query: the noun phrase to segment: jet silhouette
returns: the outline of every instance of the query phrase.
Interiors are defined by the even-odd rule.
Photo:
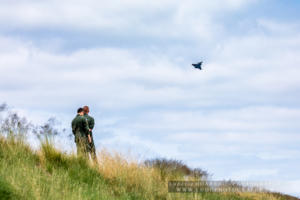
[[[193,66],[197,69],[202,70],[202,66],[201,68],[203,62],[200,62],[196,64],[192,64],[192,66]]]

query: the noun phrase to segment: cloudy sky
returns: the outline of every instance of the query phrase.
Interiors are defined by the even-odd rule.
[[[97,149],[104,147],[123,152],[132,152],[141,158],[164,157],[182,160],[191,166],[202,168],[212,174],[212,179],[254,180],[290,182],[277,186],[281,191],[300,196],[300,122],[300,77],[300,2],[296,0],[281,1],[277,0],[188,0],[184,1],[172,0],[149,1],[143,0],[113,0],[109,1],[89,0],[47,0],[43,1],[29,0],[0,0],[0,103],[5,102],[35,123],[41,123],[51,117],[55,117],[68,129],[78,107],[87,104],[96,120],[95,138]],[[73,143],[65,138],[59,141],[62,148],[75,148]],[[203,72],[192,68],[191,63],[204,60]]]

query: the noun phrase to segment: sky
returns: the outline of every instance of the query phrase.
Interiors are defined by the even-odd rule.
[[[126,153],[130,152],[142,159],[163,157],[181,160],[191,167],[198,167],[208,171],[213,180],[235,180],[280,182],[275,189],[282,192],[299,196],[300,180],[300,103],[300,67],[300,1],[294,0],[281,1],[277,0],[188,0],[184,1],[172,0],[149,1],[143,0],[113,0],[109,1],[95,0],[46,0],[42,1],[30,0],[0,0],[0,103],[5,102],[12,108],[35,123],[41,123],[54,116],[70,132],[70,123],[76,113],[77,108],[84,105],[90,105],[91,114],[96,120],[94,139],[98,149],[105,148]],[[57,141],[62,149],[75,149],[74,140],[63,136]],[[204,61],[202,71],[194,69],[190,64]]]

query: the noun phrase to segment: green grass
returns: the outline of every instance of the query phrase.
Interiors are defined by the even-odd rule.
[[[294,198],[277,194],[266,194],[242,193],[238,194],[228,193],[210,193],[188,194],[176,194],[167,192],[167,181],[172,179],[183,180],[183,177],[172,174],[166,174],[162,178],[159,169],[145,166],[132,159],[127,158],[117,153],[111,154],[103,150],[98,153],[99,164],[95,165],[82,158],[78,158],[76,155],[63,153],[48,143],[43,143],[38,151],[32,150],[28,144],[24,143],[22,139],[10,138],[5,138],[0,136],[0,199],[41,199],[52,200],[72,199],[87,200],[91,199],[110,200],[167,200],[174,199],[229,200],[285,200]]]
[[[21,195],[20,197],[17,192],[10,183],[6,181],[3,177],[0,177],[0,199],[8,199],[6,200],[15,199],[21,199]]]
[[[114,197],[111,193],[109,188],[102,176],[97,171],[97,170],[89,166],[85,160],[64,154],[57,151],[49,145],[44,145],[41,152],[34,152],[25,144],[19,141],[7,141],[2,138],[1,140],[0,155],[1,160],[0,167],[0,174],[1,180],[0,184],[1,198],[6,199],[5,195],[14,199],[20,197],[19,199],[68,199],[114,199]],[[127,198],[118,198],[122,200]]]

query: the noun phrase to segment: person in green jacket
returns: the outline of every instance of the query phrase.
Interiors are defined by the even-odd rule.
[[[89,142],[88,139],[89,132],[90,130],[88,124],[88,120],[82,115],[84,115],[83,108],[79,108],[77,111],[77,115],[72,121],[72,131],[75,137],[75,141],[77,148],[77,154],[80,156],[87,156]]]
[[[95,161],[97,161],[96,155],[96,151],[94,143],[92,129],[93,131],[95,123],[94,118],[89,115],[89,111],[90,111],[88,106],[84,106],[83,109],[84,113],[84,117],[87,119],[89,128],[89,133],[88,138],[89,142],[87,151],[91,154],[92,159]]]

